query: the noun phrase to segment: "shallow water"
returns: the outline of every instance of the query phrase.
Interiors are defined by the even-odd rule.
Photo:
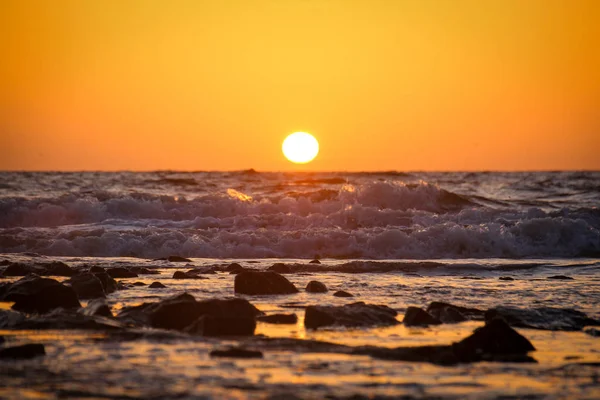
[[[75,331],[1,331],[9,343],[40,342],[46,344],[47,357],[25,361],[0,363],[3,379],[0,396],[8,398],[82,397],[99,398],[251,398],[295,398],[346,398],[354,395],[427,398],[493,398],[528,395],[552,398],[596,398],[600,396],[600,340],[582,332],[564,332],[518,329],[538,350],[531,353],[538,364],[482,363],[444,367],[429,364],[378,360],[365,356],[311,352],[307,350],[270,348],[249,339],[210,339],[175,333],[157,336],[150,334],[158,330],[145,329],[148,337],[129,340],[107,333]],[[301,290],[310,279],[326,283],[330,292],[323,294],[300,293],[274,296],[242,296],[267,313],[295,312],[299,318],[297,325],[274,325],[258,322],[256,337],[311,339],[354,346],[371,345],[388,347],[447,344],[464,338],[483,322],[475,321],[412,329],[403,325],[368,329],[335,328],[312,331],[303,327],[304,306],[319,304],[344,304],[356,301],[388,305],[398,311],[400,321],[406,307],[413,305],[424,307],[435,299],[484,309],[499,305],[522,307],[546,306],[572,308],[600,318],[600,260],[588,259],[575,262],[562,260],[515,261],[511,260],[489,260],[481,266],[474,260],[437,260],[443,266],[434,268],[422,267],[410,272],[376,273],[301,272],[285,275]],[[74,267],[92,264],[102,266],[143,266],[160,271],[160,275],[142,275],[137,278],[119,279],[124,283],[161,281],[167,289],[150,289],[145,286],[136,286],[110,294],[107,299],[115,314],[123,307],[153,301],[185,291],[199,299],[232,297],[234,275],[223,273],[208,275],[202,280],[172,280],[173,271],[208,265],[226,264],[233,260],[194,259],[188,264],[130,258],[51,258],[4,254],[1,259],[25,262],[58,259]],[[265,358],[257,360],[217,359],[208,356],[211,350],[238,343],[262,349]],[[305,260],[271,260],[236,260],[246,267],[263,269],[278,261],[294,264],[306,264]],[[354,298],[335,298],[331,293],[339,288],[354,293]],[[349,261],[322,260],[323,269],[343,265]],[[574,280],[549,280],[545,278],[558,274],[571,276]],[[499,281],[498,276],[512,276],[515,281]]]

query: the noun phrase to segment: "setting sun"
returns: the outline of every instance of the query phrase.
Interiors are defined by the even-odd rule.
[[[294,163],[302,164],[310,162],[315,158],[319,151],[319,145],[315,137],[308,133],[304,132],[295,132],[286,137],[282,145],[282,149],[283,153],[288,160]]]

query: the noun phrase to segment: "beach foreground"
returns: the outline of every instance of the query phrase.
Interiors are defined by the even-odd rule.
[[[528,396],[532,398],[599,398],[600,346],[595,325],[600,318],[600,280],[597,276],[600,260],[489,260],[383,261],[323,260],[318,264],[296,259],[240,260],[193,259],[177,262],[128,258],[77,258],[3,254],[4,274],[55,271],[71,274],[59,262],[83,276],[92,266],[97,274],[100,268],[126,278],[114,278],[118,289],[105,296],[112,317],[83,316],[83,310],[53,311],[38,317],[9,309],[17,303],[1,302],[0,326],[4,349],[32,343],[43,344],[45,354],[28,359],[1,358],[0,363],[3,379],[0,396],[4,398],[289,398],[499,398]],[[444,357],[409,359],[399,348],[459,343],[485,324],[483,315],[464,313],[466,321],[424,326],[407,326],[401,323],[409,306],[425,308],[436,301],[484,311],[501,306],[509,309],[538,310],[516,321],[504,316],[536,349],[517,356],[508,354],[468,361]],[[130,310],[141,303],[155,303],[186,292],[198,301],[229,298],[246,299],[263,314],[296,314],[297,321],[286,325],[257,321],[254,334],[232,335],[211,332],[205,320],[203,331],[171,326],[169,321],[144,324]],[[385,305],[398,313],[393,324],[384,319],[372,325],[349,327],[335,325],[309,329],[304,325],[307,306],[341,306],[357,302]],[[235,279],[244,271],[277,270],[300,290],[296,293],[273,295],[246,295],[234,292]],[[309,281],[323,282],[327,289],[323,294],[304,291]],[[20,279],[33,279],[29,277],[3,276],[2,291]],[[585,313],[587,319],[573,318],[573,311],[557,310],[566,309]],[[73,276],[51,276],[58,281],[73,282]],[[342,289],[355,297],[337,297],[332,294]],[[247,352],[218,353],[232,348],[258,352]],[[161,282],[166,288],[150,288],[152,282]],[[89,306],[90,300],[81,298],[81,306]],[[173,316],[176,322],[187,316],[178,314]],[[86,290],[79,288],[79,297],[85,297]],[[178,270],[184,279],[173,279]],[[546,311],[555,310],[549,318]]]

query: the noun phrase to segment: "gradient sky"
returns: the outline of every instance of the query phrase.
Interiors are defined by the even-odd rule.
[[[600,169],[600,1],[510,0],[495,1],[403,0],[337,0],[205,1],[97,0],[52,1],[2,0],[0,10],[0,169],[35,170],[234,170],[252,168],[259,170],[490,170]],[[281,152],[281,143],[287,134],[301,130],[315,134],[322,149],[315,162],[299,167],[287,162]]]

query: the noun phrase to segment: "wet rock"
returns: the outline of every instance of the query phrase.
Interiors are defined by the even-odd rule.
[[[509,276],[503,276],[498,278],[500,279],[499,280],[508,281],[512,281],[515,279]]]
[[[30,359],[36,357],[45,355],[45,349],[43,344],[39,344],[28,344],[0,349],[0,359]]]
[[[104,273],[107,271],[103,268],[98,266],[93,266],[89,268],[89,272],[92,273]]]
[[[213,357],[239,358],[245,358],[243,359],[254,358],[263,358],[263,354],[259,351],[246,349],[239,347],[233,347],[226,349],[218,350],[214,350],[210,352],[210,356]]]
[[[273,314],[271,315],[261,316],[257,317],[258,321],[267,323],[276,324],[296,324],[298,319],[296,314]]]
[[[76,274],[78,272],[72,268],[65,263],[58,261],[57,261],[44,265],[45,269],[44,275],[53,276],[57,276],[70,277]]]
[[[77,295],[73,289],[56,281],[52,282],[47,281],[54,281],[50,279],[45,279],[43,283],[39,284],[34,282],[45,278],[33,278],[33,284],[29,286],[31,289],[27,293],[21,292],[12,307],[13,310],[29,313],[37,313],[41,314],[46,313],[56,308],[72,309],[81,307]]]
[[[592,328],[588,328],[584,330],[585,333],[591,336],[596,337],[600,337],[600,329]]]
[[[403,323],[407,326],[417,326],[438,325],[442,323],[441,321],[430,314],[426,311],[420,308],[416,307],[408,307],[405,313]]]
[[[389,307],[381,305],[371,305],[360,302],[339,306],[310,306],[306,307],[305,316],[305,327],[309,329],[315,329],[325,326],[338,326],[361,327],[381,325],[394,325],[399,323],[396,319],[397,312]]]
[[[236,275],[234,282],[234,292],[237,293],[251,295],[265,295],[288,294],[297,293],[298,289],[286,278],[276,272],[268,271],[264,272],[250,271],[245,271]]]
[[[16,282],[4,284],[1,291],[2,295],[0,298],[4,301],[16,301],[23,297],[27,297],[40,290],[46,287],[53,286],[59,283],[58,281],[48,278],[42,278],[35,274],[31,274],[16,281]]]
[[[561,275],[553,275],[555,276],[551,276],[547,277],[547,279],[554,280],[573,280],[575,279],[569,276]]]
[[[246,317],[231,316],[227,317],[207,314],[200,317],[185,329],[186,332],[203,336],[249,336],[253,335],[256,327],[256,321],[254,318]]]
[[[35,273],[36,272],[33,267],[30,266],[25,264],[19,263],[12,263],[7,267],[5,268],[3,272],[3,276],[25,276],[31,273]]]
[[[101,281],[97,276],[91,273],[84,273],[72,277],[71,279],[67,281],[76,293],[79,299],[85,299],[102,298],[106,297],[105,291]]]
[[[311,293],[324,293],[328,291],[326,285],[318,281],[310,281],[307,285],[305,291]]]
[[[485,314],[485,320],[488,321],[498,317],[503,319],[510,325],[516,327],[547,330],[578,331],[582,330],[586,326],[600,326],[600,321],[588,317],[585,313],[571,309],[567,309],[547,307],[528,309],[522,309],[507,307],[499,307],[488,310]]]
[[[338,297],[353,297],[355,296],[350,293],[342,290],[338,291],[336,291],[333,295],[333,296]]]
[[[484,320],[484,311],[479,309],[456,306],[449,303],[441,302],[432,302],[426,309],[427,312],[444,323],[455,323],[462,322],[466,320]]]
[[[19,330],[44,330],[48,329],[55,330],[69,329],[76,330],[123,330],[124,326],[120,322],[105,317],[84,315],[84,313],[76,310],[55,309],[44,315],[27,315],[9,310],[0,310],[0,327],[4,329]]]
[[[248,270],[242,266],[238,263],[231,263],[224,269],[226,272],[230,272],[232,274],[237,274],[241,272]]]
[[[270,267],[266,270],[281,273],[292,273],[293,269],[289,266],[285,264],[281,263],[275,263]]]
[[[172,279],[206,279],[208,278],[198,276],[194,274],[186,272],[180,271],[176,271],[173,275]]]
[[[174,255],[167,257],[167,261],[172,262],[192,262],[192,260],[190,259]]]
[[[135,287],[148,286],[145,283],[137,281],[137,282],[132,283],[131,285]]]
[[[108,294],[115,292],[118,288],[117,281],[105,272],[97,272],[93,274],[100,280],[100,281],[103,287],[105,293]]]
[[[147,267],[135,266],[131,266],[133,267],[129,267],[129,270],[139,275],[156,275],[160,274],[160,271],[155,270],[146,268]]]
[[[83,314],[89,316],[97,316],[95,315],[112,318],[113,316],[110,308],[107,303],[104,299],[95,299],[88,303],[86,307],[83,310]]]
[[[238,298],[228,299],[212,299],[196,301],[194,297],[186,293],[168,298],[156,303],[145,303],[139,306],[126,308],[119,314],[119,318],[140,325],[149,325],[156,328],[179,330],[183,330],[205,315],[226,318],[246,318],[254,320],[256,316],[261,315],[260,311],[246,300]],[[218,320],[211,325],[211,329],[219,324]]]
[[[188,272],[187,270],[186,273],[191,274],[216,274],[214,267],[200,267],[192,269],[191,268]]]
[[[110,277],[115,278],[127,278],[138,277],[138,274],[135,273],[125,268],[121,267],[114,267],[106,270],[106,271]]]
[[[166,288],[166,286],[160,282],[156,281],[154,282],[152,282],[149,286],[149,288]]]
[[[314,259],[309,262],[311,264],[321,264],[321,263],[318,259]]]

